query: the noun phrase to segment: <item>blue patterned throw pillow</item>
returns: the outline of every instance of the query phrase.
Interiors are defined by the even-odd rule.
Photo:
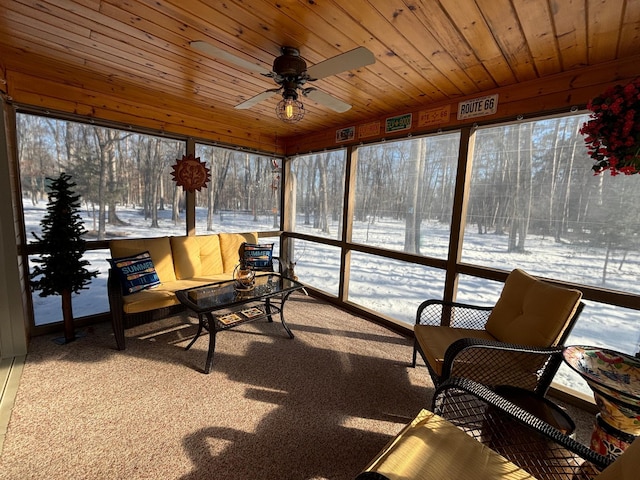
[[[260,271],[269,271],[273,270],[273,259],[272,255],[273,249],[273,244],[255,244],[243,243],[243,256],[242,260],[248,269]]]
[[[131,256],[113,259],[107,259],[119,276],[123,289],[123,295],[129,295],[145,289],[156,287],[161,283],[157,274],[151,257],[148,251]]]

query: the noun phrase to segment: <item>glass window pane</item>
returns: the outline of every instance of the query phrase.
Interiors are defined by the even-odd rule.
[[[72,294],[72,307],[74,318],[78,318],[86,316],[108,312],[109,308],[107,285],[108,271],[110,267],[106,259],[111,257],[108,250],[93,250],[85,252],[83,259],[91,262],[86,268],[90,271],[99,271],[98,276],[92,279],[88,286],[77,294]],[[40,297],[37,291],[32,294],[34,313],[34,320],[36,326],[59,322],[63,320],[61,296],[55,295]],[[34,264],[32,260],[39,257],[33,254],[29,259],[30,271]]]
[[[196,231],[200,234],[223,232],[243,232],[280,230],[280,203],[281,159],[209,145],[196,144],[196,155],[210,169],[211,179],[207,186],[196,193]]]
[[[340,276],[340,249],[336,247],[298,239],[293,239],[294,250],[293,259],[295,266],[294,270],[296,275],[300,281],[310,286],[336,296],[338,296]]]
[[[587,115],[570,116],[481,129],[476,134],[466,227],[464,233],[462,261],[509,271],[517,267],[536,275],[608,289],[640,294],[640,284],[636,280],[640,273],[640,263],[637,255],[640,245],[640,210],[634,207],[640,203],[640,192],[636,176],[594,175],[579,127],[588,119]]]
[[[442,298],[445,276],[445,271],[420,265],[358,252],[352,252],[349,286],[349,301],[357,304],[366,308],[412,325],[415,323],[417,307],[424,301],[433,298]]]
[[[120,237],[144,237],[168,235],[184,235],[186,231],[184,219],[184,195],[172,180],[171,167],[185,153],[185,142],[98,126],[19,113],[17,119],[18,154],[26,229],[28,242],[36,241],[31,232],[40,233],[40,220],[45,216],[48,199],[48,178],[57,178],[62,171],[71,175],[75,193],[81,196],[82,219],[88,232],[86,240],[101,240]]]
[[[456,301],[469,304],[483,306],[494,306],[498,300],[504,285],[502,282],[494,281],[487,279],[465,275],[458,275],[458,287]]]
[[[357,167],[356,190],[352,242],[421,255],[446,259],[457,166],[460,133],[455,133],[383,143],[357,148]]]
[[[346,158],[346,150],[333,151],[297,157],[293,159],[291,173],[295,183],[295,196],[292,195],[292,203],[295,207],[295,216],[292,223],[292,231],[321,237],[337,239],[341,237],[343,224],[342,219]]]

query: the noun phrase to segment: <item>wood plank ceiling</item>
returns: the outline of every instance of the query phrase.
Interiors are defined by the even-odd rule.
[[[273,147],[283,138],[294,137],[464,97],[638,55],[640,48],[640,0],[236,0],[214,1],[182,0],[0,0],[0,88],[8,99],[20,104],[29,104],[173,132],[235,142],[241,145]],[[309,66],[362,45],[374,53],[376,63],[316,81],[314,87],[354,106],[341,115],[304,97],[306,115],[302,121],[292,125],[281,122],[274,113],[277,95],[247,110],[236,110],[234,106],[275,85],[272,79],[193,49],[189,42],[201,39],[231,54],[270,70],[283,45],[297,47]]]

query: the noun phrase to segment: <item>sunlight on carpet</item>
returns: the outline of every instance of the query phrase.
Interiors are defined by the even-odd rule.
[[[279,322],[257,322],[218,334],[212,372],[208,375],[202,374],[210,335],[204,333],[187,352],[184,348],[197,331],[192,318],[177,316],[126,330],[127,350],[117,351],[109,323],[87,327],[85,337],[68,345],[56,346],[48,336],[32,339],[0,459],[0,477],[12,480],[59,480],[71,478],[116,479],[245,480],[252,477],[264,480],[352,480],[415,413],[429,404],[431,385],[425,368],[410,369],[411,341],[389,330],[310,297],[293,296],[287,304],[286,318],[296,338],[290,339]]]

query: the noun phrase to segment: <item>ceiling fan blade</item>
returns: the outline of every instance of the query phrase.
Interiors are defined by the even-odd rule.
[[[239,104],[234,107],[236,109],[248,109],[252,107],[258,103],[269,98],[274,95],[282,89],[279,88],[277,89],[273,89],[267,90]]]
[[[360,47],[325,60],[308,68],[307,73],[311,80],[319,79],[346,71],[355,69],[375,63],[375,57],[371,51],[364,47]]]
[[[206,54],[219,59],[236,65],[244,69],[256,72],[267,76],[271,76],[271,72],[262,66],[243,59],[230,53],[229,52],[204,41],[193,41],[189,44],[194,48]]]
[[[339,113],[345,112],[352,108],[352,106],[328,94],[316,89],[312,88],[307,89],[303,90],[303,95],[310,99],[331,109]]]

